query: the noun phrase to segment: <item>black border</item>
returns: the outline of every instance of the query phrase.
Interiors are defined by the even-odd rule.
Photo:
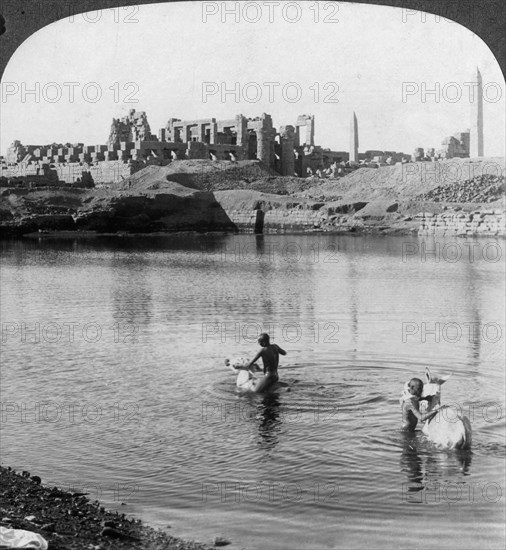
[[[0,79],[10,58],[17,48],[21,44],[32,34],[47,25],[62,18],[55,15],[59,12],[76,13],[121,6],[174,2],[180,0],[0,0],[0,52]],[[468,28],[483,39],[496,58],[504,75],[506,74],[506,0],[343,0],[347,2],[401,7],[433,13],[453,20]],[[437,52],[434,60],[436,64],[438,56],[444,56],[444,52]]]

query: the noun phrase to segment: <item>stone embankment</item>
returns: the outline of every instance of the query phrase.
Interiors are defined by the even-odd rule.
[[[253,207],[242,204],[221,204],[229,219],[242,231],[272,232],[295,231],[362,232],[381,231],[416,232],[420,235],[473,236],[506,236],[506,212],[500,209],[492,210],[488,209],[468,211],[447,211],[443,213],[422,212],[414,216],[404,216],[395,212],[374,216],[368,216],[360,212],[368,203],[351,204],[348,210],[319,203],[307,203],[299,204],[291,202],[265,202],[266,196]]]
[[[320,227],[322,223],[326,218],[326,212],[321,210],[325,203],[303,200],[294,201],[291,197],[243,190],[219,191],[214,193],[215,198],[226,215],[239,230],[246,231],[304,230]]]
[[[418,214],[415,218],[420,220],[421,224],[418,234],[423,235],[466,236],[506,236],[505,224],[506,220],[506,211],[502,210],[491,210],[483,209],[470,212],[447,212],[436,215],[428,212]]]
[[[240,231],[253,232],[316,231],[349,231],[366,230],[376,225],[380,222],[384,224],[384,216],[378,216],[378,219],[370,220],[368,216],[360,216],[359,213],[368,203],[362,202],[343,204],[339,201],[327,203],[276,195],[243,190],[239,191],[215,192],[214,196],[227,216]],[[387,212],[383,213],[388,216]],[[393,217],[390,222],[394,221]]]

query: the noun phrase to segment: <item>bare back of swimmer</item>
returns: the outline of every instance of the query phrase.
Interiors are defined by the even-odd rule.
[[[286,355],[286,351],[275,344],[270,344],[270,338],[268,334],[262,333],[257,341],[262,348],[249,364],[247,368],[251,366],[260,358],[262,358],[264,370],[264,378],[259,382],[255,388],[255,392],[258,393],[268,390],[279,380],[278,371],[279,359],[279,355]]]

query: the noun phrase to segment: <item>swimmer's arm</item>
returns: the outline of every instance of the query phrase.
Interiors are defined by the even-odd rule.
[[[262,350],[260,350],[255,356],[245,367],[246,370],[249,370],[256,361],[260,358],[262,354]]]
[[[409,408],[413,413],[419,421],[425,421],[430,418],[435,414],[439,411],[437,410],[433,410],[427,413],[423,414],[419,411],[418,404],[414,405],[413,402]]]
[[[281,348],[276,344],[277,351],[282,355],[287,355],[287,352]]]
[[[438,412],[442,409],[446,407],[446,405],[442,406],[437,405],[433,410],[432,410],[424,415],[421,416],[425,417],[423,419],[424,421],[429,419],[431,418]]]

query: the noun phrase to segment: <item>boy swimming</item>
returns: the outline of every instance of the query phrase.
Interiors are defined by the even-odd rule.
[[[258,339],[258,343],[262,348],[248,364],[245,368],[249,369],[259,358],[262,358],[263,364],[264,378],[256,385],[255,390],[256,393],[263,392],[273,387],[279,379],[278,372],[279,358],[279,354],[286,355],[287,352],[275,344],[270,344],[270,336],[266,333],[262,333]]]
[[[403,393],[401,400],[402,418],[402,431],[414,431],[417,425],[418,420],[425,421],[437,412],[437,409],[424,414],[420,413],[419,404],[423,391],[423,382],[417,378],[412,378],[407,385],[407,391]]]

